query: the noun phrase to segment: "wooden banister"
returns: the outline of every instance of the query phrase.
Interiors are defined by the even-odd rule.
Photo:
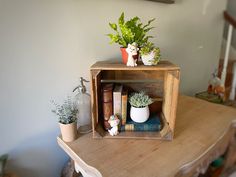
[[[236,28],[236,19],[235,19],[226,11],[224,11],[224,19],[229,23],[235,28]]]

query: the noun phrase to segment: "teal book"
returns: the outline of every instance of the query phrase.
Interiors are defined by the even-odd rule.
[[[126,124],[121,126],[120,132],[124,131],[139,131],[144,132],[151,131],[149,132],[156,131],[160,131],[161,129],[161,123],[160,118],[158,114],[152,114],[146,122],[142,123],[137,123],[133,121],[129,118],[127,120]]]

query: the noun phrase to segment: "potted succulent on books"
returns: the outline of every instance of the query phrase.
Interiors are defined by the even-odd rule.
[[[147,95],[143,92],[139,92],[141,93],[133,93],[129,98],[129,102],[131,106],[130,112],[130,116],[132,120],[138,123],[142,123],[148,120],[150,113],[148,105],[152,104],[153,102],[153,100]]]
[[[136,16],[127,21],[125,21],[124,17],[124,13],[122,13],[118,20],[118,24],[114,23],[109,23],[110,27],[116,32],[113,34],[108,34],[111,40],[110,44],[115,43],[119,43],[117,44],[121,45],[120,51],[121,49],[123,62],[125,64],[127,63],[128,55],[126,51],[128,44],[132,44],[135,43],[139,46],[137,47],[142,47],[143,45],[144,44],[148,42],[149,38],[153,37],[146,34],[154,27],[150,27],[150,24],[156,19],[153,19],[149,20],[147,24],[144,25],[140,20],[140,18]],[[135,59],[138,59],[138,55],[132,57]]]
[[[62,136],[62,138],[65,142],[69,142],[73,141],[78,138],[77,127],[77,118],[76,116],[78,112],[78,110],[74,102],[73,103],[70,97],[68,97],[61,106],[53,101],[51,102],[55,105],[55,109],[52,110],[52,112],[56,114],[58,116],[58,120]]]
[[[160,54],[160,50],[159,48],[154,46],[154,44],[150,42],[148,42],[141,48],[140,52],[142,61],[144,64],[145,65],[157,65],[160,60],[161,56]]]

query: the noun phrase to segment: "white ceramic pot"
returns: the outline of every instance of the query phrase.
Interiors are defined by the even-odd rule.
[[[74,122],[70,124],[65,124],[59,123],[60,128],[63,141],[67,142],[71,142],[77,139],[78,137],[77,126],[77,122]]]
[[[154,58],[155,56],[155,52],[151,51],[153,52],[148,53],[150,54],[145,55],[141,55],[142,63],[143,61],[144,65],[150,65],[148,66],[153,65]]]
[[[149,107],[147,106],[143,108],[136,108],[132,106],[131,105],[130,115],[131,119],[135,122],[140,123],[142,123],[148,120],[150,114]]]

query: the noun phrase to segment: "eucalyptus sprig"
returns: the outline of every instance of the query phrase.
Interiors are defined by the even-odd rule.
[[[156,19],[154,18],[152,19],[147,22],[148,23],[144,25],[141,21],[139,17],[134,17],[127,21],[125,21],[124,16],[124,11],[119,18],[117,24],[115,23],[109,23],[109,26],[116,32],[113,34],[108,34],[111,40],[110,43],[117,43],[124,47],[126,47],[134,42],[138,43],[138,47],[142,47],[143,44],[147,43],[150,38],[152,38],[154,37],[146,34],[155,27],[150,27],[151,23]]]
[[[58,116],[58,122],[64,124],[69,124],[77,121],[77,117],[76,116],[78,112],[78,109],[76,105],[71,99],[72,98],[68,96],[66,100],[65,99],[62,105],[57,104],[54,100],[51,101],[52,103],[55,107],[56,108],[51,111],[54,113]]]
[[[147,106],[153,103],[153,100],[147,95],[143,92],[138,92],[140,93],[132,93],[130,97],[129,98],[129,102],[131,105],[132,106],[138,108],[142,108]]]

